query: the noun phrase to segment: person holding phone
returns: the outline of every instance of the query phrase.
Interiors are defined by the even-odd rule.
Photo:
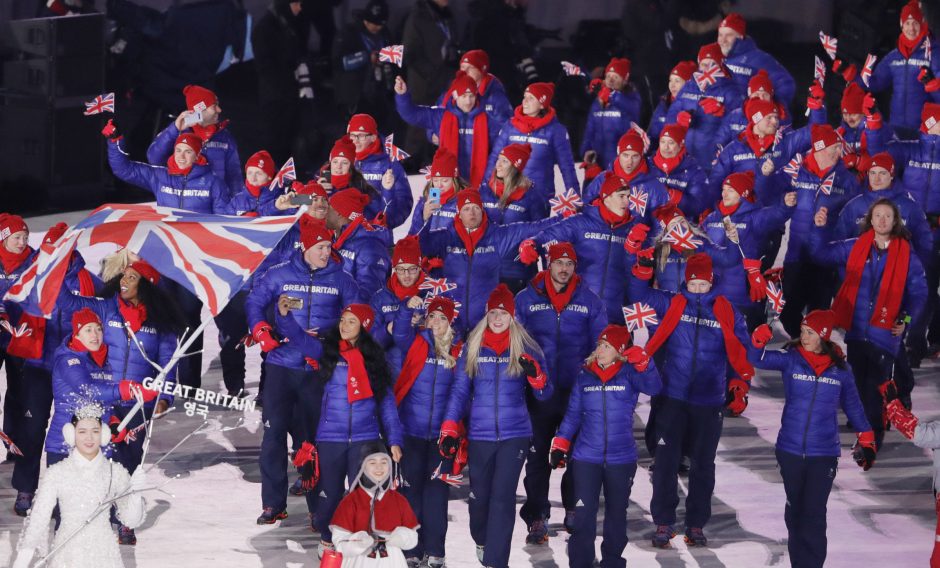
[[[245,181],[243,185],[232,197],[225,214],[251,217],[281,215],[287,214],[276,206],[277,199],[285,193],[281,187],[272,187],[271,183],[276,173],[276,165],[271,155],[265,150],[260,150],[251,156],[245,164]]]
[[[387,205],[384,211],[385,225],[391,230],[403,224],[407,219],[413,205],[413,199],[411,189],[406,172],[399,161],[392,160],[385,150],[375,119],[367,114],[356,114],[351,117],[347,126],[347,134],[355,147],[355,155],[354,168],[361,172],[365,180],[373,189],[381,194]]]
[[[430,177],[413,211],[411,224],[408,234],[417,234],[429,222],[432,230],[445,229],[457,215],[457,209],[455,196],[469,186],[458,174],[458,161],[456,155],[444,148],[438,148],[430,167]]]

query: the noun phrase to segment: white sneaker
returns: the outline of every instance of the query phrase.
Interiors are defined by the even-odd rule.
[[[327,550],[334,551],[336,547],[331,543],[326,543],[321,541],[317,547],[317,555],[318,559],[322,559],[324,555]]]
[[[480,563],[483,564],[484,550],[484,546],[480,545],[476,545],[476,555]]]
[[[427,564],[428,568],[445,568],[445,557],[429,556],[427,558]],[[479,557],[482,558],[482,553]]]

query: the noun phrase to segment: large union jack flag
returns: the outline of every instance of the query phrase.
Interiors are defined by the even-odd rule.
[[[215,317],[245,284],[253,272],[295,223],[297,216],[265,217],[227,216],[204,214],[152,205],[106,204],[93,211],[88,217],[73,227],[54,245],[44,244],[36,260],[9,290],[4,299],[32,305],[47,318],[52,314],[73,251],[103,243],[112,243],[134,251],[151,264],[164,276],[176,282],[197,296]]]
[[[114,113],[115,107],[115,94],[112,92],[96,96],[92,101],[83,103],[86,107],[84,114],[85,116],[89,116],[107,112]]]
[[[404,45],[390,45],[380,49],[379,54],[379,62],[388,62],[396,65],[402,68],[403,62],[403,57]]]
[[[384,144],[385,151],[392,161],[401,161],[408,158],[410,155],[393,143],[393,134],[389,134],[385,139]]]
[[[835,60],[836,58],[838,43],[837,39],[824,33],[825,32],[820,31],[819,34],[820,41],[825,51],[831,59]]]
[[[629,331],[634,331],[641,328],[646,328],[650,326],[658,325],[659,321],[655,312],[649,304],[638,302],[622,308],[626,324]]]
[[[709,87],[715,84],[719,78],[727,77],[720,65],[712,65],[712,66],[700,72],[693,73],[693,78],[701,91],[705,91]]]

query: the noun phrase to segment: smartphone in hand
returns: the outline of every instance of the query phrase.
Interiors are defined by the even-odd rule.
[[[440,203],[442,191],[441,188],[432,187],[429,191],[429,201],[434,202]]]
[[[299,310],[303,308],[304,302],[303,298],[291,297],[290,295],[287,299],[287,304],[288,310],[294,311]]]
[[[306,205],[308,206],[312,204],[313,194],[295,194],[290,197],[289,202],[291,205],[296,206]]]
[[[184,119],[184,127],[188,128],[193,126],[202,122],[202,111],[194,111]]]

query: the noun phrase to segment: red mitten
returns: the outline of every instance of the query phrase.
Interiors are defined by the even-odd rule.
[[[604,85],[603,79],[597,78],[593,78],[589,83],[588,87],[588,91],[593,94],[597,93],[601,90]]]
[[[823,100],[810,97],[806,98],[806,105],[808,109],[813,110],[820,110],[823,106]]]
[[[635,345],[634,345],[626,350],[625,356],[627,360],[637,371],[642,372],[646,371],[649,365],[650,357],[643,348]]]
[[[531,239],[526,239],[519,244],[519,256],[520,260],[523,264],[528,265],[535,263],[539,257],[536,246],[535,241]]]
[[[705,113],[716,117],[720,117],[724,116],[724,105],[716,99],[710,97],[706,97],[699,100],[699,104],[703,109]]]
[[[764,272],[765,280],[772,282],[782,286],[783,270],[782,266],[768,269]]]
[[[842,160],[847,169],[857,169],[859,161],[859,154],[851,152],[844,155]]]
[[[549,458],[549,464],[552,469],[565,468],[568,457],[570,452],[571,441],[558,436],[554,436],[551,442]]]
[[[857,74],[857,68],[855,64],[851,64],[845,65],[843,61],[839,59],[833,61],[832,71],[841,75],[846,82],[849,83],[853,81]]]
[[[913,438],[918,421],[917,417],[912,414],[902,403],[899,398],[888,403],[886,410],[886,416],[896,430],[909,439]]]
[[[858,466],[863,468],[863,471],[868,471],[874,465],[876,457],[877,450],[873,431],[857,433],[858,439],[853,449],[853,458]]]
[[[149,402],[156,398],[159,393],[159,391],[143,388],[139,382],[124,379],[119,382],[119,393],[122,401],[126,401],[135,400],[134,391],[139,389],[142,395],[144,402]]]
[[[113,122],[113,119],[109,119],[105,126],[101,131],[102,135],[106,138],[113,142],[115,142],[122,137],[117,133],[117,129]]]
[[[814,99],[817,99],[821,101],[825,98],[825,94],[824,90],[820,84],[818,80],[814,80],[809,89],[809,96]]]
[[[638,223],[632,227],[624,243],[624,249],[630,254],[637,254],[647,237],[650,227],[642,223]]]
[[[761,261],[756,259],[748,259],[744,258],[743,264],[748,280],[751,301],[756,302],[766,298],[766,281],[761,272]]]
[[[752,345],[756,348],[761,349],[767,345],[773,337],[773,333],[768,324],[762,324],[754,330],[751,336]]]
[[[308,441],[304,441],[301,447],[295,454],[293,460],[293,464],[298,470],[301,476],[301,486],[306,490],[312,490],[318,481],[320,476],[318,455],[316,447]]]
[[[260,321],[252,329],[252,338],[260,345],[263,352],[269,352],[281,345],[271,334],[272,328],[266,321]]]
[[[740,416],[746,409],[748,402],[748,394],[750,386],[749,382],[736,377],[729,382],[728,389],[726,396],[726,407],[733,417]]]
[[[547,377],[537,360],[527,353],[523,353],[518,360],[531,387],[536,390],[540,390],[544,389],[547,383]]]
[[[682,126],[687,129],[689,128],[692,120],[692,114],[686,111],[682,111],[677,114],[676,119],[676,123]]]
[[[652,247],[642,250],[637,253],[637,259],[635,264],[632,269],[632,274],[637,278],[643,280],[649,280],[653,277],[655,262],[653,258],[655,249]]]

